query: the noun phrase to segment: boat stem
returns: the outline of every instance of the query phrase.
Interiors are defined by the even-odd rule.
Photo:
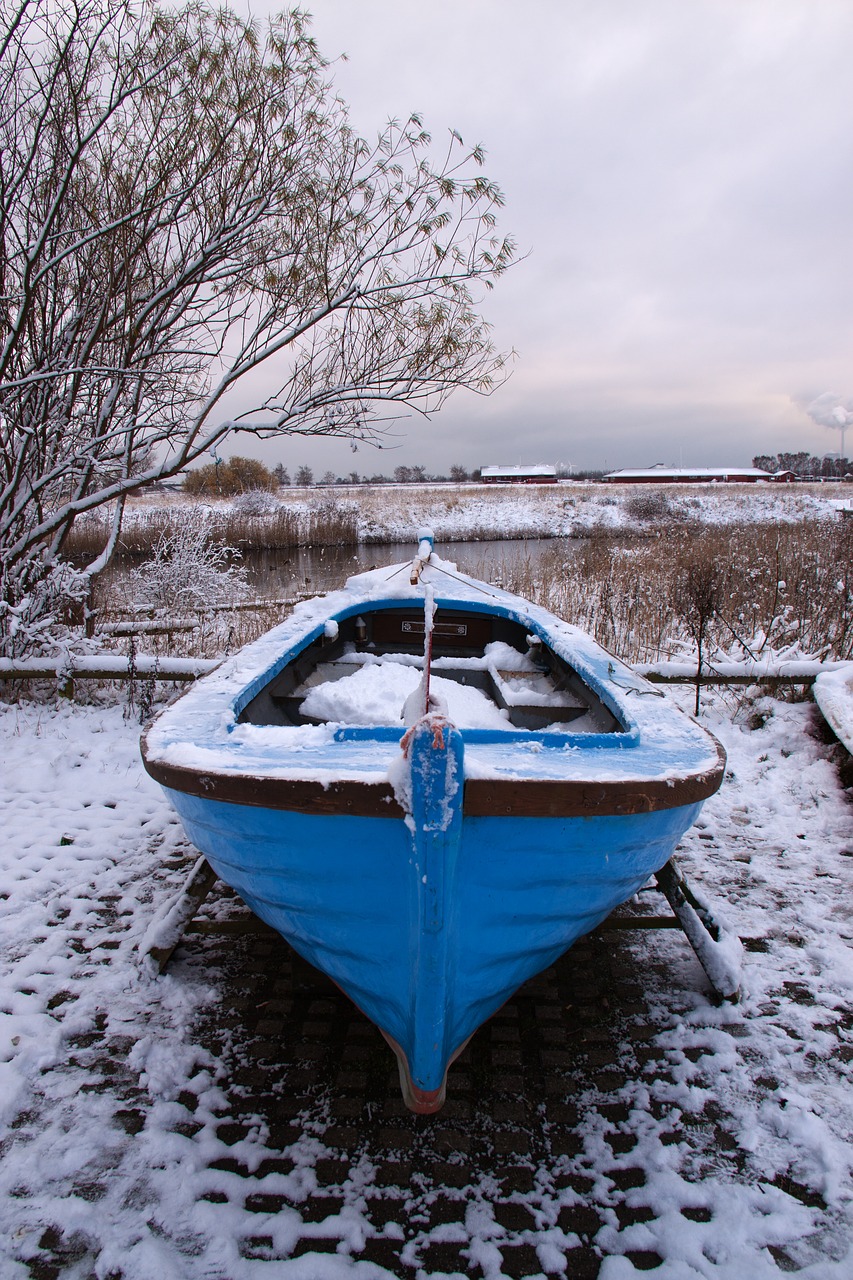
[[[464,748],[461,732],[438,715],[428,715],[410,730],[409,759],[411,775],[413,858],[417,907],[413,920],[415,961],[412,977],[412,1026],[407,1064],[408,1082],[401,1067],[404,1097],[411,1109],[424,1112],[436,1111],[443,1101],[447,1068],[457,1044],[449,1043],[451,1004],[448,981],[449,943],[452,930],[447,914],[453,909],[455,880],[462,830],[462,806],[464,786]]]

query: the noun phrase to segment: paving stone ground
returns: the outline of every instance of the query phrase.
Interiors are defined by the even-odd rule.
[[[29,814],[42,812],[54,757],[16,799],[18,841],[8,845],[8,883],[20,888],[4,918],[5,1014],[11,1033],[0,1050],[19,1064],[23,1090],[0,1141],[0,1280],[253,1280],[258,1275],[308,1280],[534,1276],[620,1280],[636,1272],[757,1280],[800,1271],[804,1280],[849,1280],[853,1218],[849,1189],[853,1071],[849,816],[826,758],[804,731],[805,716],[778,703],[745,744],[734,726],[726,797],[710,802],[679,854],[687,873],[744,936],[746,999],[737,1009],[712,1003],[702,971],[680,932],[594,933],[520,991],[478,1032],[450,1074],[448,1103],[436,1118],[412,1117],[402,1105],[394,1060],[378,1032],[345,997],[219,886],[161,980],[150,975],[137,950],[152,916],[178,891],[197,855],[153,801],[124,806],[94,732],[71,754],[68,770],[93,760],[79,797],[66,780],[30,842]]]
[[[502,1274],[518,1278],[547,1272],[549,1232],[567,1233],[561,1267],[578,1280],[598,1276],[603,1254],[596,1238],[607,1223],[617,1230],[655,1216],[641,1196],[646,1174],[630,1157],[638,1140],[622,1090],[659,1057],[656,1073],[667,1065],[652,1043],[659,1030],[643,991],[653,977],[666,984],[673,953],[697,984],[706,981],[680,933],[670,932],[664,954],[640,972],[626,933],[594,932],[516,994],[475,1036],[450,1072],[447,1104],[434,1118],[411,1115],[402,1103],[395,1060],[378,1031],[334,985],[239,904],[226,926],[246,932],[191,932],[185,941],[184,961],[217,971],[222,998],[204,1027],[204,1045],[227,1066],[228,1111],[222,1114],[216,1137],[231,1146],[261,1134],[266,1158],[254,1169],[226,1154],[213,1167],[244,1181],[244,1207],[258,1213],[258,1233],[245,1242],[246,1257],[279,1257],[263,1220],[289,1203],[287,1196],[254,1190],[271,1172],[292,1173],[295,1162],[286,1154],[304,1132],[316,1132],[325,1150],[313,1165],[316,1182],[297,1209],[312,1229],[287,1256],[339,1248],[341,1212],[352,1202],[354,1173],[367,1172],[357,1205],[378,1233],[365,1239],[357,1256],[401,1275],[440,1273],[484,1274],[469,1248],[472,1213],[491,1213],[497,1226]],[[718,1163],[737,1157],[718,1116],[690,1116],[697,1147],[713,1146]],[[603,1172],[598,1154],[584,1173],[584,1153],[590,1130],[590,1107],[612,1153],[612,1165]],[[662,1261],[657,1252],[638,1249],[626,1253],[638,1270],[655,1269]],[[663,1142],[685,1139],[685,1130],[678,1124]],[[232,1185],[210,1196],[223,1201],[236,1195]],[[708,1211],[684,1206],[687,1219]]]

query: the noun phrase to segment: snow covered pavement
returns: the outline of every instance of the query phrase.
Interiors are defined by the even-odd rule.
[[[3,835],[0,865],[0,1276],[73,1280],[316,1280],[425,1275],[627,1277],[649,1269],[670,1280],[694,1277],[759,1280],[785,1273],[826,1280],[853,1274],[853,923],[853,807],[842,791],[829,748],[812,736],[813,706],[708,693],[703,718],[729,752],[729,777],[684,842],[681,863],[746,941],[745,998],[736,1008],[712,1002],[701,970],[678,931],[598,932],[525,988],[478,1033],[450,1076],[448,1109],[435,1118],[412,1117],[401,1106],[392,1057],[377,1033],[341,995],[225,894],[208,907],[209,930],[189,935],[165,979],[139,967],[136,948],[153,912],[179,884],[193,856],[158,789],[141,771],[137,724],[123,720],[121,708],[1,706]]]

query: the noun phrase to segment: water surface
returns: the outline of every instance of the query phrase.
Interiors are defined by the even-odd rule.
[[[278,551],[244,549],[243,563],[248,570],[253,590],[260,596],[279,597],[296,590],[321,593],[339,588],[350,575],[386,565],[411,560],[415,552],[414,543],[408,542],[403,544],[377,544],[342,547],[310,547]],[[554,552],[555,542],[549,538],[506,541],[444,542],[435,547],[442,559],[455,562],[461,571],[497,585],[508,580],[526,567],[536,568],[547,551]],[[570,540],[563,540],[561,545],[568,546]]]

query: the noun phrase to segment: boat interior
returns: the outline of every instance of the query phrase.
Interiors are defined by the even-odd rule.
[[[507,730],[607,733],[623,731],[618,720],[573,668],[519,622],[492,612],[437,608],[432,629],[431,677],[435,684],[449,681],[479,692]],[[333,683],[349,680],[351,687],[366,667],[383,668],[387,682],[400,675],[399,667],[409,668],[411,682],[417,683],[424,664],[425,624],[423,608],[399,606],[365,611],[329,624],[325,633],[309,644],[245,705],[238,717],[240,723],[295,726],[336,722],[344,717],[335,706]],[[375,712],[365,709],[363,716],[352,712],[345,719],[352,724],[375,723]],[[397,720],[396,703],[391,719],[381,723],[402,723],[402,703]],[[322,686],[326,698],[316,696]]]

